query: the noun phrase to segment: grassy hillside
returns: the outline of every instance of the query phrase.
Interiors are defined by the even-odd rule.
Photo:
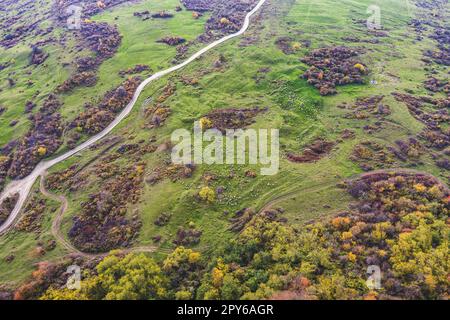
[[[448,67],[436,64],[426,65],[423,59],[423,51],[436,49],[438,43],[429,37],[430,29],[421,42],[409,22],[424,10],[407,0],[380,0],[376,3],[381,9],[382,34],[370,33],[366,27],[367,9],[374,1],[292,0],[268,0],[260,12],[256,14],[247,33],[214,49],[182,70],[151,83],[141,95],[133,111],[109,136],[121,139],[117,144],[107,140],[97,148],[88,150],[50,169],[50,177],[66,177],[58,187],[50,184],[51,191],[67,198],[69,206],[62,219],[61,230],[67,241],[76,217],[83,211],[82,204],[91,201],[91,195],[107,191],[107,183],[117,182],[120,175],[141,166],[138,200],[127,202],[124,217],[130,221],[137,217],[141,224],[129,247],[155,246],[155,251],[149,255],[160,261],[179,245],[175,242],[181,229],[201,231],[200,239],[184,245],[212,259],[232,240],[242,236],[231,229],[236,212],[247,209],[255,214],[270,209],[280,209],[289,227],[302,229],[306,224],[328,218],[349,210],[354,199],[342,189],[342,181],[376,169],[410,169],[431,174],[448,184],[449,172],[436,165],[436,155],[448,159],[444,151],[427,148],[417,156],[400,159],[393,154],[392,148],[398,148],[396,142],[419,136],[427,126],[410,113],[406,104],[396,99],[393,93],[404,93],[441,99],[446,97],[444,92],[430,93],[423,86],[432,68],[434,77],[448,80]],[[273,176],[260,176],[258,166],[199,165],[188,178],[170,166],[170,152],[164,149],[140,154],[120,151],[121,146],[136,144],[140,150],[149,144],[158,149],[169,141],[173,131],[180,128],[193,130],[193,123],[215,110],[233,108],[242,109],[255,107],[268,108],[256,116],[250,128],[275,128],[280,130],[280,172]],[[203,31],[210,13],[194,20],[191,11],[183,10],[170,19],[152,19],[141,22],[132,12],[172,10],[180,3],[176,0],[140,1],[115,7],[93,17],[93,21],[115,24],[123,38],[116,54],[100,65],[96,86],[78,88],[61,96],[63,103],[61,113],[66,122],[74,119],[82,110],[85,102],[96,100],[123,82],[118,72],[140,64],[145,64],[155,71],[169,67],[176,54],[175,48],[155,42],[166,35],[179,36],[193,42]],[[72,60],[70,36],[65,48],[52,44],[43,48],[51,54],[44,66],[26,67],[30,50],[25,44],[11,49],[0,49],[0,62],[15,59],[14,65],[8,69],[19,82],[11,90],[4,85],[0,95],[0,105],[8,106],[8,110],[0,117],[0,145],[24,134],[29,123],[23,112],[25,102],[38,90],[37,102],[70,75],[70,67],[62,67],[62,62]],[[0,283],[20,284],[34,268],[33,264],[43,260],[56,261],[69,252],[58,243],[56,248],[37,256],[30,253],[50,238],[51,222],[60,203],[49,201],[43,216],[44,222],[37,233],[28,233],[16,230],[0,237]],[[362,50],[357,58],[367,69],[362,83],[338,86],[336,95],[324,96],[301,76],[311,67],[301,60],[311,55],[312,50],[339,46]],[[319,140],[332,143],[332,148],[315,161],[293,162],[289,155],[300,155]],[[382,104],[391,111],[383,115],[365,110],[359,118],[355,112],[358,99],[383,95]],[[162,102],[156,106],[170,109],[170,114],[161,126],[151,126],[152,115],[149,111],[163,95]],[[211,203],[199,200],[197,194],[205,185],[214,190],[216,199]],[[365,150],[368,142],[377,147],[367,158],[355,158],[356,150]],[[168,213],[171,218],[162,225],[156,225],[155,220]],[[148,183],[155,172],[165,172],[157,183]],[[188,50],[194,52],[205,45],[196,41]],[[9,77],[3,71],[0,75],[1,84]],[[20,121],[14,128],[8,125],[14,118]],[[15,258],[10,264],[4,261],[11,253]],[[24,84],[29,78],[36,84],[28,87]],[[43,198],[35,185],[36,197]],[[448,16],[448,4],[443,15]],[[371,165],[370,171],[361,165]],[[167,94],[168,84],[173,89]]]

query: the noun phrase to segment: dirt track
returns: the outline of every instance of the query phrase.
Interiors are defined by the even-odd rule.
[[[13,181],[5,187],[3,193],[0,194],[0,203],[10,196],[15,194],[19,194],[19,198],[14,209],[4,224],[0,226],[0,234],[8,231],[14,224],[21,210],[25,204],[33,185],[39,177],[43,175],[48,169],[61,162],[86,149],[96,143],[107,135],[130,114],[138,100],[142,92],[148,84],[167,75],[183,68],[196,60],[212,49],[227,41],[240,36],[245,33],[250,25],[250,18],[262,7],[266,0],[260,0],[256,6],[246,16],[242,28],[237,32],[226,36],[208,45],[194,54],[185,61],[168,69],[160,71],[143,81],[136,90],[131,101],[113,121],[102,131],[89,139],[75,148],[53,159],[40,162],[35,168],[31,174],[21,180],[17,180]]]

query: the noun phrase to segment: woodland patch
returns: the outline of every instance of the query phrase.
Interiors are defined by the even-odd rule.
[[[97,106],[93,106],[88,103],[85,107],[85,111],[83,112],[75,119],[70,123],[69,128],[89,134],[94,134],[100,132],[110,124],[114,119],[117,113],[119,113],[131,101],[134,93],[142,80],[138,77],[130,78],[123,82],[123,84],[115,89],[108,91]]]
[[[32,46],[32,51],[30,55],[30,64],[37,65],[39,65],[43,63],[49,56],[49,54],[45,53],[42,49],[36,46]]]
[[[195,225],[191,225],[187,228],[183,227],[179,227],[177,231],[176,237],[173,243],[179,246],[188,246],[197,244],[200,242],[200,238],[202,234],[201,230],[196,229]]]
[[[289,161],[297,163],[310,163],[318,161],[328,155],[336,144],[335,142],[326,141],[326,140],[320,138],[315,140],[312,144],[308,146],[303,150],[302,154],[298,155],[293,153],[287,153],[287,157]]]
[[[402,102],[406,105],[411,115],[426,126],[420,135],[421,138],[427,141],[427,146],[438,150],[442,150],[450,145],[450,129],[445,127],[445,124],[449,122],[450,118],[447,108],[450,104],[450,100],[448,99],[437,100],[429,97],[418,97],[407,94],[397,93],[393,93],[393,95],[397,101]]]
[[[392,165],[395,161],[391,153],[382,145],[374,141],[369,140],[365,140],[355,146],[350,157],[350,160],[356,163],[360,166],[362,170],[367,171],[371,171],[375,169],[379,169],[388,167]]]
[[[221,109],[217,109],[212,111],[204,116],[200,121],[200,122],[205,129],[213,128],[217,129],[223,133],[225,133],[227,129],[241,129],[251,125],[255,122],[255,117],[259,114],[267,111],[267,108],[253,107],[255,108],[239,109],[235,108]]]
[[[133,75],[137,74],[142,73],[145,71],[149,72],[153,72],[152,71],[149,65],[138,64],[131,68],[127,68],[129,69],[119,71],[119,75],[122,77],[124,77],[128,75]]]
[[[90,72],[85,72],[77,73],[73,74],[68,80],[64,81],[65,82],[56,88],[57,92],[67,92],[71,90],[76,87],[84,86],[86,87],[90,87],[94,86],[97,82],[96,72],[88,71]]]
[[[300,60],[311,67],[303,74],[303,78],[307,80],[309,84],[315,86],[323,96],[337,94],[336,87],[348,84],[362,84],[364,75],[368,74],[368,70],[358,57],[362,53],[361,49],[350,48],[339,46],[337,47],[323,48],[314,50],[307,56]]]
[[[359,179],[347,182],[345,188],[356,200],[349,210],[324,221],[317,221],[297,229],[286,223],[278,220],[276,211],[270,210],[273,214],[254,216],[227,246],[203,278],[198,298],[231,299],[261,299],[283,297],[289,299],[386,299],[430,299],[446,296],[448,284],[447,273],[448,260],[446,256],[449,230],[447,221],[449,213],[448,189],[433,177],[423,174],[411,174],[392,171],[393,172],[368,174]],[[367,282],[367,266],[379,266],[382,275],[381,282],[382,292],[371,290],[377,283]]]
[[[246,14],[253,9],[257,2],[256,0],[252,0],[244,2],[236,0],[221,1],[215,0],[208,1],[204,0],[183,0],[181,1],[187,10],[193,11],[193,17],[197,19],[201,14],[202,12],[209,11],[211,12],[211,16],[208,20],[205,27],[205,32],[198,38],[200,41],[205,43],[218,38],[225,34],[234,33],[240,30]]]
[[[185,179],[190,178],[195,170],[195,166],[191,165],[184,165],[168,164],[155,168],[151,174],[145,178],[146,184],[154,185],[164,179],[169,179],[173,182],[177,181],[181,179]]]
[[[43,214],[47,208],[47,201],[36,196],[33,196],[29,201],[25,208],[24,207],[24,212],[17,224],[15,225],[15,229],[19,231],[28,232],[40,232],[41,230]]]
[[[162,43],[164,43],[170,46],[176,46],[182,44],[186,42],[186,39],[183,38],[178,36],[167,36],[157,41],[157,42]]]
[[[81,212],[73,218],[73,224],[70,229],[69,233],[69,237],[74,245],[84,252],[103,252],[122,247],[129,247],[136,236],[141,226],[139,218],[136,214],[130,219],[126,217],[127,209],[128,204],[136,203],[139,199],[141,193],[145,164],[136,164],[125,169],[119,172],[117,176],[104,183],[100,191],[89,195],[89,199],[81,204]]]
[[[12,155],[12,161],[8,173],[11,178],[22,178],[28,175],[34,168],[37,163],[48,155],[52,154],[60,147],[62,143],[61,139],[63,128],[60,114],[56,111],[62,106],[55,95],[49,95],[39,110],[39,111],[29,116],[32,123],[32,127],[24,137],[19,140]]]
[[[384,96],[371,96],[367,97],[363,97],[357,98],[356,102],[352,106],[343,105],[342,108],[349,109],[352,111],[346,115],[345,114],[345,118],[352,119],[364,119],[368,118],[373,115],[374,116],[381,119],[388,115],[392,114],[391,113],[390,107],[382,103]]]

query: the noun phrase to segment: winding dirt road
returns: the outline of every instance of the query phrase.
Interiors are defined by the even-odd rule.
[[[92,254],[83,252],[79,250],[66,240],[64,236],[61,231],[61,225],[64,215],[68,208],[68,202],[66,197],[62,195],[57,195],[52,193],[46,189],[45,184],[45,179],[47,174],[46,172],[41,175],[40,184],[40,191],[44,196],[62,204],[57,214],[54,218],[52,223],[51,230],[52,235],[53,235],[58,243],[70,253],[75,254],[87,258],[99,258],[107,256],[110,253],[106,253]],[[166,249],[162,249],[156,246],[141,246],[137,247],[123,249],[119,249],[124,253],[139,252],[154,252],[157,250],[164,253],[170,253],[170,250]]]
[[[141,83],[130,102],[108,127],[82,144],[71,150],[53,159],[43,161],[39,163],[30,175],[21,180],[13,181],[6,186],[0,197],[0,204],[7,198],[15,194],[19,194],[19,198],[13,210],[8,218],[0,228],[0,234],[6,232],[12,227],[25,203],[33,185],[39,177],[43,175],[48,169],[91,146],[106,136],[129,115],[136,103],[142,92],[148,84],[178,70],[183,68],[203,55],[207,52],[221,44],[229,40],[239,36],[246,32],[250,24],[250,19],[262,6],[267,0],[260,0],[256,6],[246,16],[242,28],[236,33],[228,35],[210,44],[193,55],[188,59],[182,63],[165,70],[156,73]]]

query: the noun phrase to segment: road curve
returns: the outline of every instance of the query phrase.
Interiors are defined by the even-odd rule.
[[[450,188],[443,182],[438,178],[429,173],[413,169],[405,168],[392,168],[388,169],[380,169],[372,171],[362,173],[352,177],[346,178],[344,180],[350,181],[372,176],[378,174],[388,174],[392,173],[397,174],[401,174],[422,175],[434,179],[436,183],[441,187],[446,194],[450,194]],[[258,215],[273,208],[277,204],[287,200],[292,197],[297,195],[301,192],[307,192],[307,193],[320,191],[333,185],[333,183],[328,184],[316,186],[312,188],[305,188],[297,189],[281,195],[275,197],[265,203],[262,207],[258,209]]]
[[[141,83],[137,89],[131,101],[114,120],[112,123],[101,132],[86,141],[75,148],[53,159],[43,161],[38,164],[31,174],[21,180],[17,180],[13,181],[6,186],[0,197],[0,204],[8,197],[15,194],[19,194],[19,198],[13,210],[8,218],[0,228],[0,234],[6,232],[14,223],[21,210],[25,203],[31,189],[37,178],[50,168],[55,165],[84,150],[94,144],[107,135],[124,119],[129,115],[142,92],[148,84],[166,75],[183,68],[200,57],[207,52],[219,45],[231,39],[239,36],[246,32],[250,24],[250,19],[262,6],[267,0],[260,0],[256,6],[246,16],[242,28],[236,33],[228,35],[210,44],[193,55],[188,59],[182,63],[165,70],[156,73]]]

